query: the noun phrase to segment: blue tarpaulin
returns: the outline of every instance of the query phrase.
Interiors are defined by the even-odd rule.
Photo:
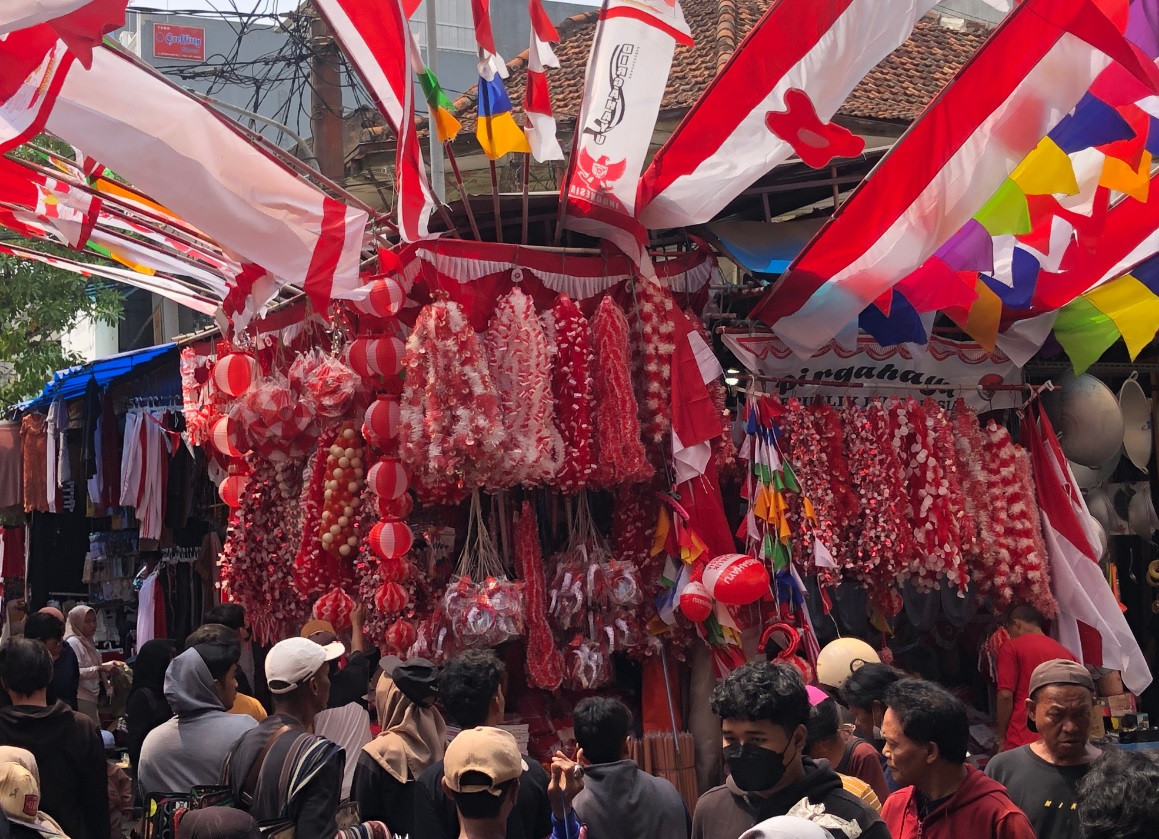
[[[774,223],[743,221],[713,222],[707,226],[721,246],[733,260],[753,274],[779,274],[784,272],[795,257],[813,237],[827,219],[821,218],[807,218]]]
[[[57,372],[40,395],[20,406],[23,409],[47,404],[58,398],[71,399],[83,396],[90,380],[95,378],[98,386],[104,389],[111,383],[131,373],[137,368],[154,361],[169,353],[177,354],[176,344],[170,343],[123,353]]]

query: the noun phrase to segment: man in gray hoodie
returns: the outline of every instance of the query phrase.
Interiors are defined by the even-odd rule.
[[[138,779],[142,794],[188,792],[195,786],[216,785],[219,781],[225,756],[235,741],[258,724],[251,716],[227,714],[234,701],[237,690],[236,672],[241,652],[235,633],[226,627],[210,624],[197,629],[186,641],[187,649],[170,663],[164,682],[164,694],[176,716],[149,732],[142,745]]]
[[[645,773],[628,755],[628,739],[632,718],[630,710],[619,700],[605,697],[589,697],[578,702],[573,714],[575,734],[582,758],[591,763],[585,770],[583,790],[576,796],[573,806],[580,820],[587,828],[589,839],[617,839],[622,836],[637,839],[688,839],[691,831],[691,819],[681,796],[669,781]]]

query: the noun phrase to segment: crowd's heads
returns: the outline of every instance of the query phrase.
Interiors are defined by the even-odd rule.
[[[214,681],[216,690],[224,708],[228,710],[232,707],[237,695],[237,668],[241,655],[241,649],[236,630],[221,624],[206,624],[196,630],[187,637],[185,646],[187,650],[195,650],[205,663]]]
[[[203,619],[203,624],[219,624],[229,627],[238,633],[239,639],[243,643],[249,640],[249,631],[246,621],[246,613],[244,607],[235,603],[223,603],[215,606],[206,612]]]
[[[0,681],[12,697],[31,697],[39,692],[47,689],[53,678],[53,662],[48,650],[43,643],[26,638],[13,638],[0,647]]]
[[[91,638],[95,635],[97,627],[97,619],[95,610],[90,606],[82,604],[76,606],[68,612],[66,626],[71,633],[86,638]]]
[[[825,698],[812,706],[807,725],[806,752],[811,753],[815,746],[833,741],[839,738],[842,723],[838,704],[833,698]]]
[[[904,677],[903,673],[886,664],[880,663],[868,663],[853,672],[842,688],[842,698],[853,715],[858,729],[863,735],[877,737],[884,717],[886,705],[885,697],[889,688]]]
[[[940,667],[937,654],[933,649],[922,644],[913,644],[894,651],[893,662],[894,667],[912,677],[937,682],[940,677]]]
[[[275,645],[266,656],[265,671],[270,692],[274,695],[277,704],[284,706],[294,706],[311,717],[327,707],[330,692],[329,663],[342,655],[343,647],[339,642],[324,647],[306,638],[297,637],[284,640]]]
[[[585,758],[593,764],[611,763],[625,758],[627,747],[627,742],[632,722],[631,710],[622,702],[612,697],[590,697],[582,700],[576,705],[573,714],[575,736],[579,747],[583,749]]]
[[[888,760],[895,779],[900,785],[919,784],[939,761],[959,767],[966,759],[969,734],[968,716],[965,706],[958,698],[937,684],[915,679],[907,678],[894,683],[886,692],[887,709],[882,727],[885,740],[883,753]]]
[[[54,661],[59,657],[63,642],[65,626],[63,621],[56,616],[45,612],[40,612],[28,616],[25,622],[24,636],[29,639],[39,641],[46,646]]]
[[[1078,814],[1081,839],[1151,839],[1159,835],[1159,766],[1145,754],[1111,748],[1092,764],[1079,786]]]
[[[461,732],[448,746],[444,758],[443,787],[453,799],[461,817],[465,820],[481,820],[506,819],[516,801],[519,779],[525,767],[515,738],[508,731],[492,727],[475,727]]]
[[[1003,622],[1007,632],[1012,638],[1042,630],[1045,624],[1045,618],[1037,609],[1027,604],[1022,604],[1013,607],[1007,614]]]
[[[442,671],[439,682],[439,692],[442,705],[448,714],[462,729],[473,728],[501,721],[505,708],[505,696],[506,670],[503,664],[493,652],[486,650],[470,650],[459,654],[450,660]]]
[[[1051,755],[1060,760],[1079,760],[1085,756],[1090,729],[1095,686],[1092,678],[1084,665],[1061,659],[1041,663],[1033,672],[1029,684],[1029,696],[1026,707],[1028,729],[1039,734]]]
[[[440,672],[438,666],[427,659],[416,657],[403,661],[396,656],[388,656],[382,660],[381,667],[384,673],[412,703],[421,707],[429,707],[434,705],[439,695],[439,686]]]

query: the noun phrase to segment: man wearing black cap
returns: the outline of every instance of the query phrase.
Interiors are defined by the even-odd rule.
[[[1041,663],[1032,673],[1025,710],[1028,730],[1041,738],[1032,744],[999,754],[987,765],[987,775],[1005,785],[1012,801],[1027,815],[1039,839],[1080,839],[1077,786],[1100,751],[1088,743],[1095,686],[1086,666],[1067,660],[1057,659]]]
[[[396,836],[415,836],[414,821],[415,781],[429,766],[443,758],[446,728],[441,714],[434,704],[438,696],[438,668],[427,659],[413,658],[405,662],[393,656],[382,660],[383,674],[374,693],[381,733],[362,748],[358,755],[350,797],[359,803],[362,819],[383,821]]]

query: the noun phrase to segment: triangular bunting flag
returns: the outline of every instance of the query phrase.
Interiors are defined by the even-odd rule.
[[[1008,178],[974,216],[992,236],[1007,235],[1017,235],[1030,232],[1031,228],[1027,198],[1018,185]]]
[[[1036,148],[1015,168],[1010,178],[1025,195],[1043,195],[1054,194],[1073,195],[1079,193],[1079,188],[1070,158],[1054,141],[1047,137],[1041,140]]]

